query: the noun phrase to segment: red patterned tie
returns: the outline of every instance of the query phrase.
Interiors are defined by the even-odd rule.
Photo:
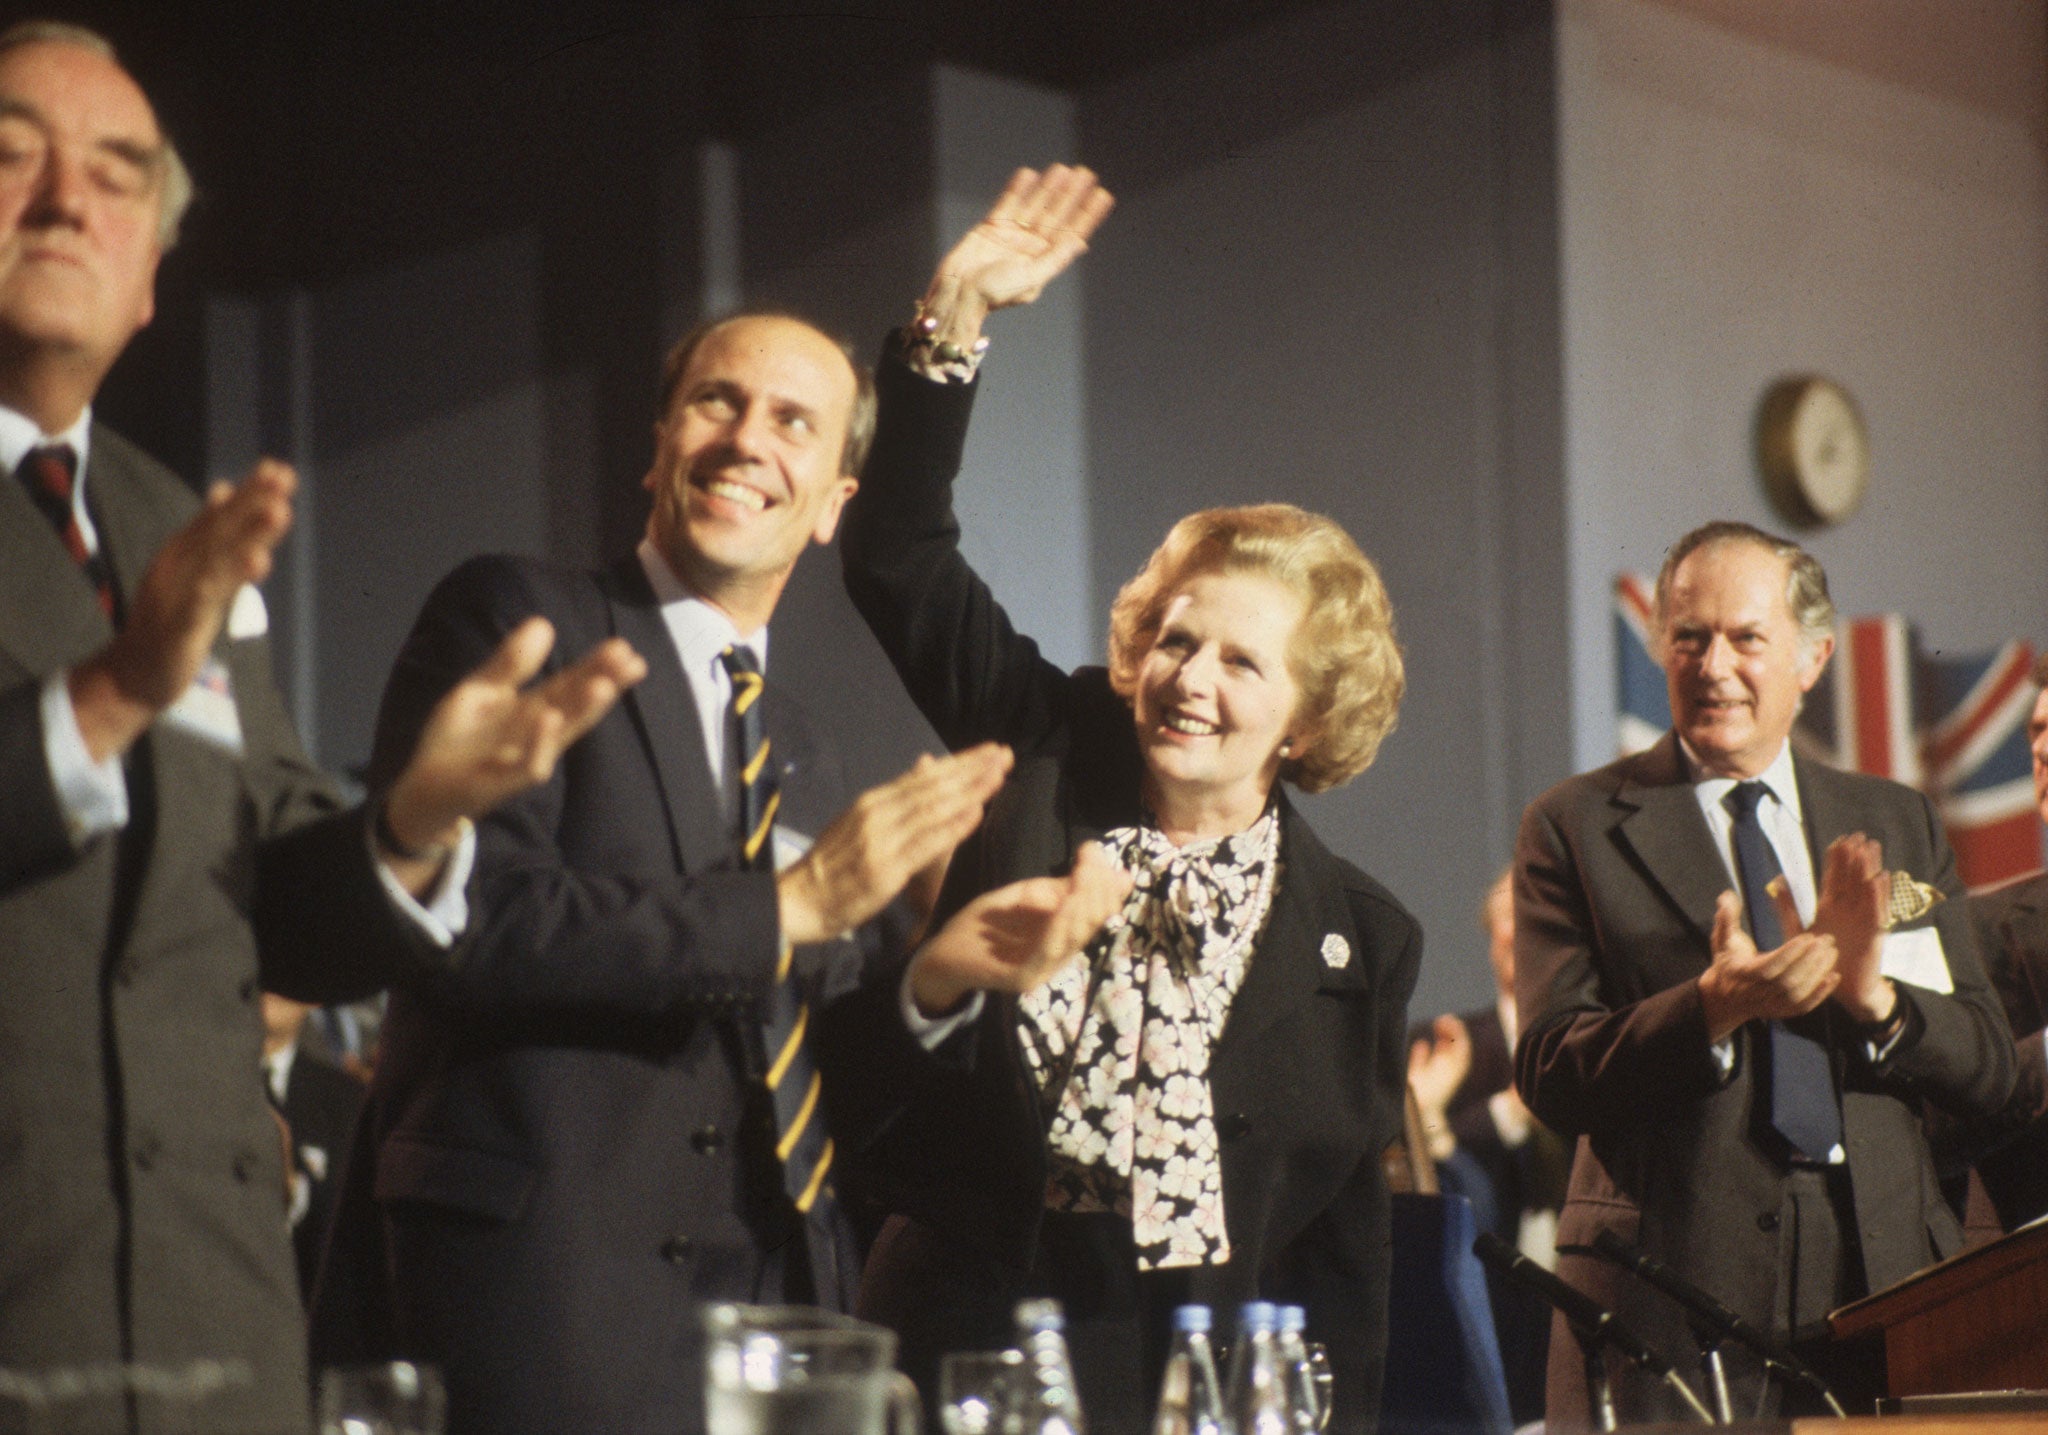
[[[32,449],[23,460],[18,472],[33,501],[55,528],[63,544],[93,584],[101,609],[111,619],[114,615],[114,598],[109,569],[103,554],[89,550],[73,501],[76,461],[75,452],[67,445],[54,445]]]

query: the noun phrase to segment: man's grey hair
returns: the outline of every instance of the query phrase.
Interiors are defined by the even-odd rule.
[[[1802,646],[1809,652],[1833,636],[1837,617],[1821,563],[1798,544],[1745,523],[1719,520],[1697,527],[1669,547],[1656,581],[1654,595],[1654,628],[1660,648],[1664,640],[1670,587],[1676,570],[1685,559],[1705,548],[1738,543],[1755,545],[1786,561],[1787,568],[1786,604],[1800,630]]]
[[[177,242],[182,221],[195,195],[190,172],[167,133],[162,135],[158,156],[159,206],[157,240],[160,251],[169,252]],[[92,29],[64,22],[38,19],[18,22],[0,32],[0,53],[31,44],[67,45],[94,53],[118,65],[119,56],[111,42]]]

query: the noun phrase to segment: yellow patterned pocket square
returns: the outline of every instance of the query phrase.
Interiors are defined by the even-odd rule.
[[[1939,889],[1915,879],[1907,872],[1891,871],[1886,926],[1917,921],[1931,911],[1935,905],[1944,900],[1944,894]]]

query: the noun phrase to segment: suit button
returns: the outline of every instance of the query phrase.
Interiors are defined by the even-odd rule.
[[[257,1167],[257,1158],[249,1151],[240,1151],[233,1158],[232,1169],[235,1180],[245,1184],[253,1180]]]
[[[259,982],[254,978],[247,978],[239,985],[239,996],[246,1003],[252,1003],[256,1001],[260,992]]]
[[[158,1137],[151,1133],[145,1132],[138,1135],[132,1149],[131,1158],[136,1168],[145,1172],[153,1169],[161,1150],[161,1144]]]
[[[708,1155],[718,1150],[723,1146],[725,1139],[723,1133],[714,1125],[706,1125],[691,1133],[689,1138],[692,1148],[699,1153]]]
[[[1780,1217],[1775,1213],[1767,1212],[1756,1216],[1756,1226],[1762,1232],[1769,1233],[1777,1231],[1780,1226]]]
[[[1245,1113],[1233,1112],[1219,1117],[1216,1122],[1216,1128],[1219,1138],[1226,1141],[1238,1140],[1249,1134],[1253,1123]]]
[[[688,1237],[677,1235],[670,1238],[663,1243],[661,1250],[662,1257],[670,1263],[676,1265],[684,1264],[693,1253],[693,1243]]]

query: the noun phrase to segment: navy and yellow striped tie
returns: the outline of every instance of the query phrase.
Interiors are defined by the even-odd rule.
[[[765,1081],[772,1099],[777,1133],[776,1153],[782,1167],[786,1191],[799,1211],[807,1213],[832,1197],[828,1178],[834,1149],[820,1107],[821,1080],[806,1041],[809,1012],[793,970],[793,949],[785,945],[780,955],[764,1021]],[[733,685],[730,713],[738,797],[741,855],[747,869],[774,870],[773,828],[780,797],[760,706],[764,681],[752,650],[736,644],[720,654]]]

